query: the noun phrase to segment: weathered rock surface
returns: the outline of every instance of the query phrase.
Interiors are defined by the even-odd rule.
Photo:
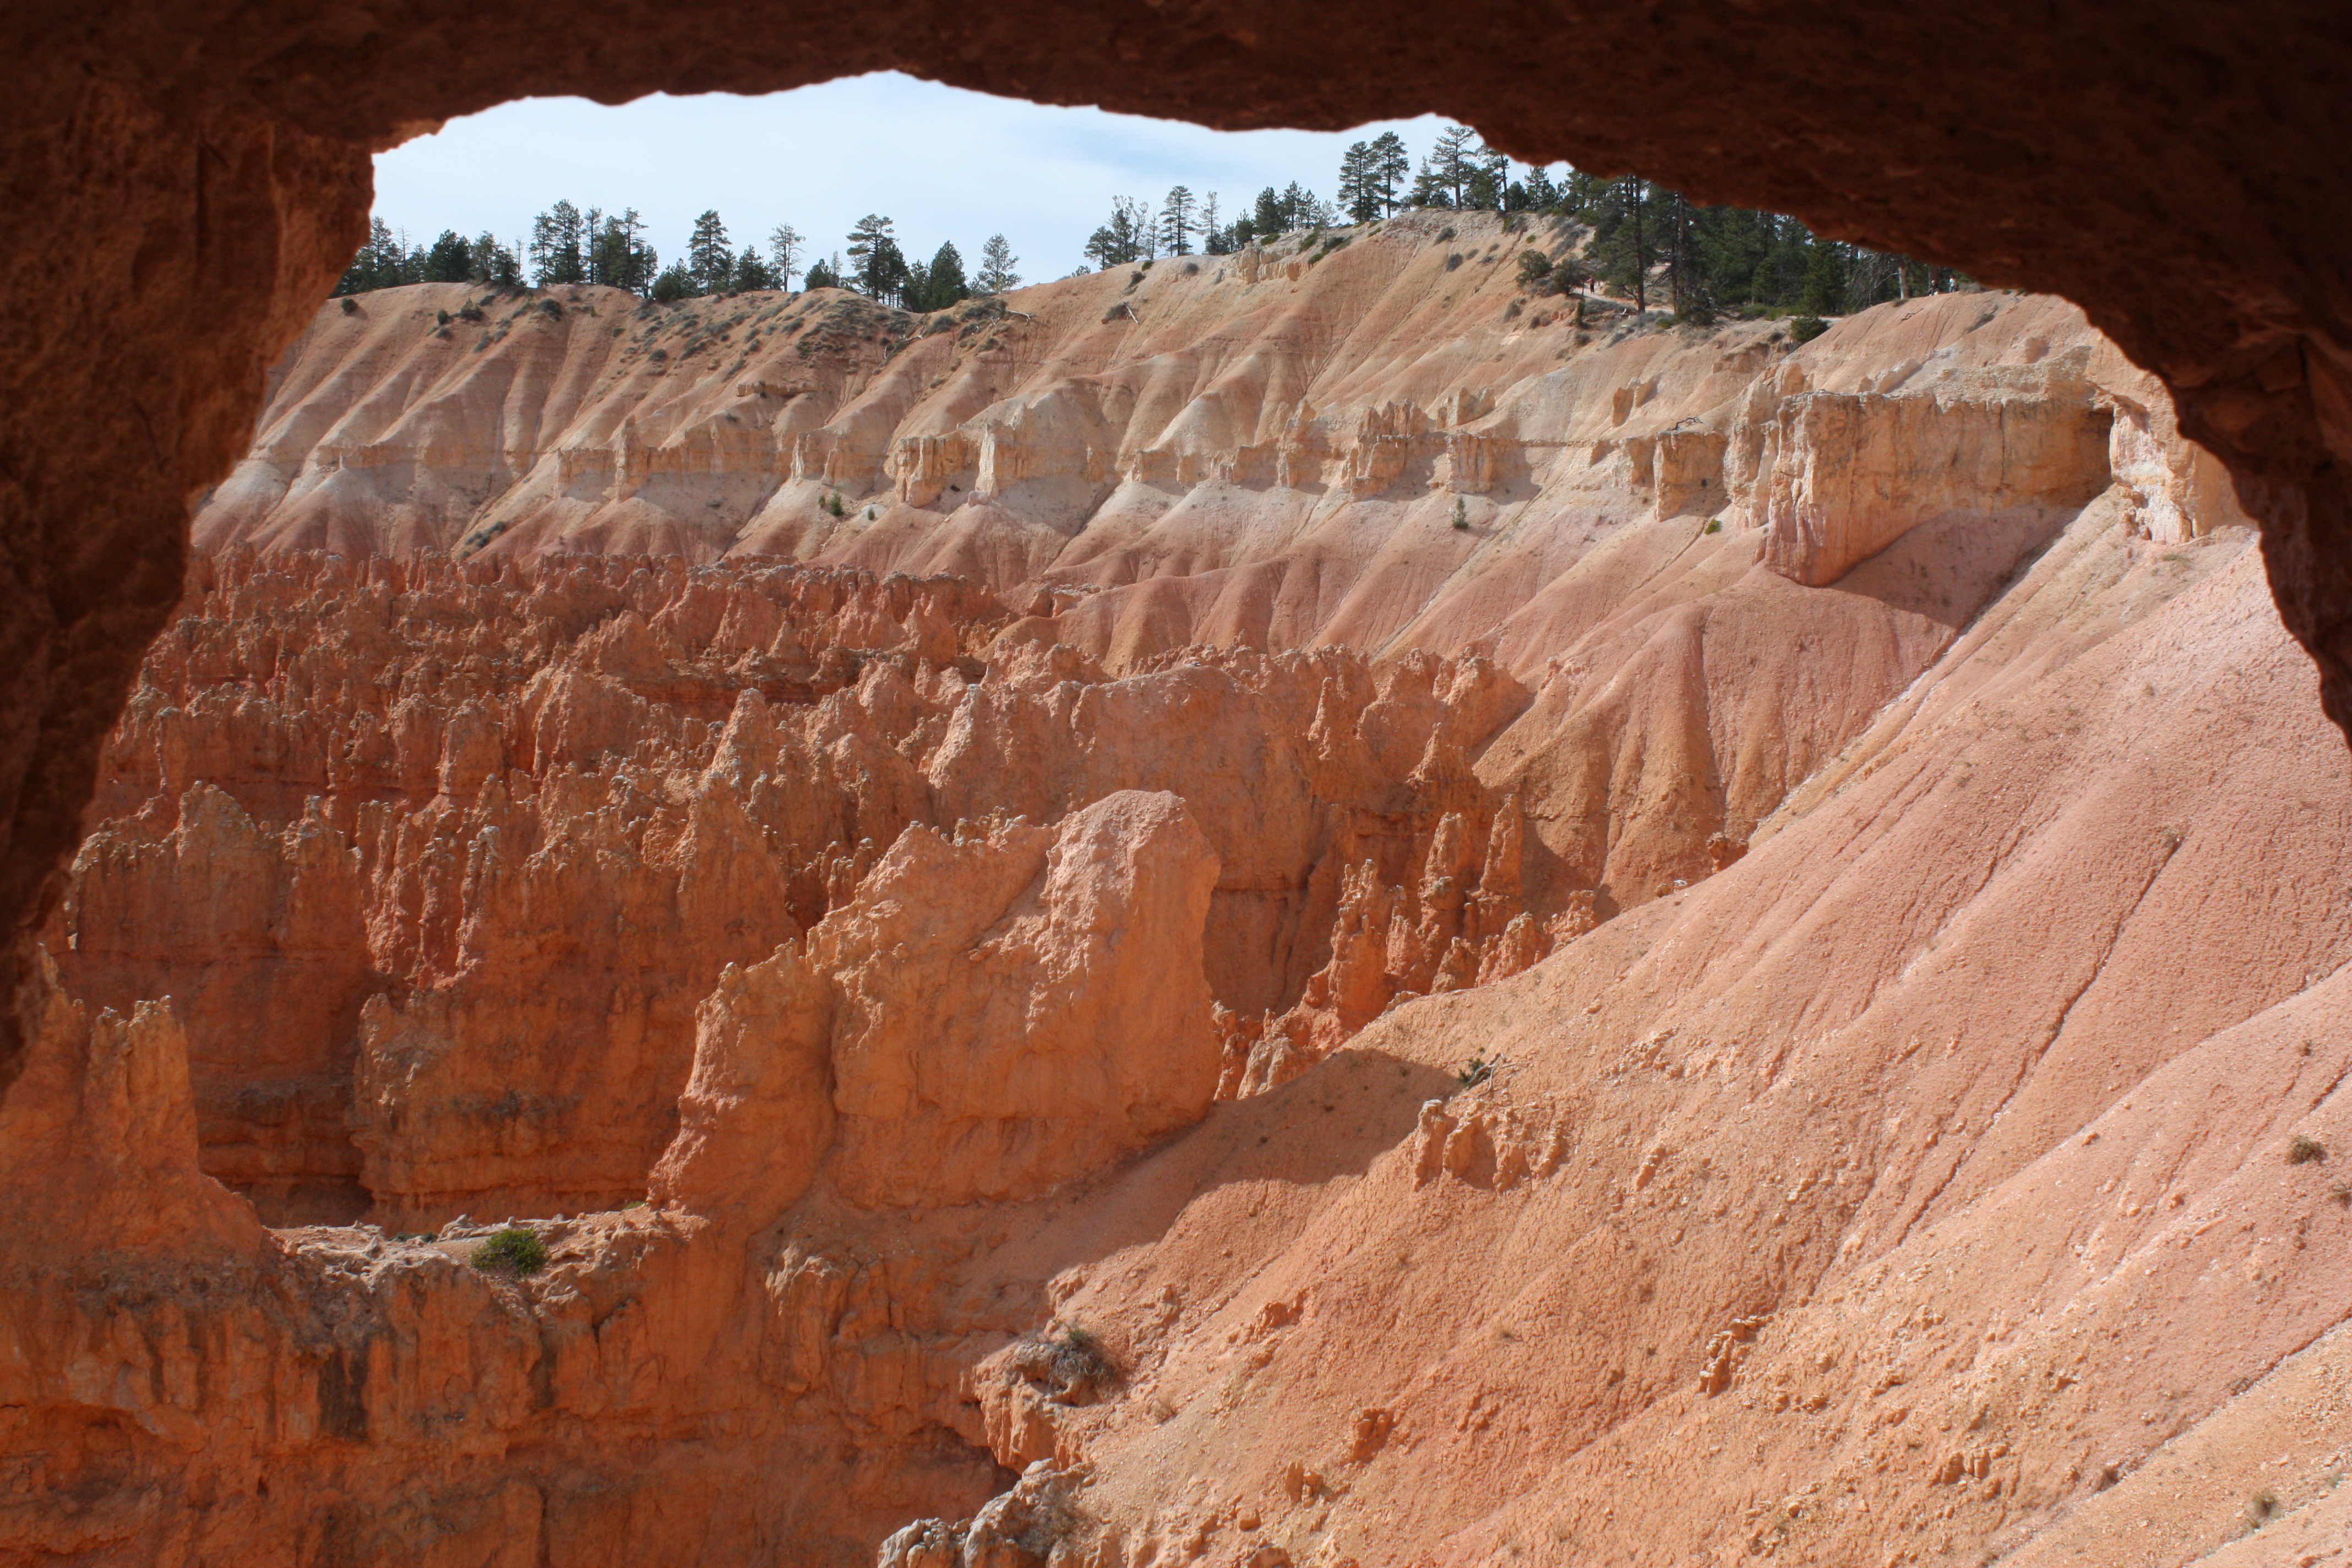
[[[1121,791],[1174,790],[1215,865],[1200,929],[1210,994],[1235,1018],[1293,1010],[1328,961],[1349,878],[1397,889],[1380,1000],[1424,990],[1540,955],[1513,918],[1576,894],[1523,863],[1517,800],[1475,778],[1471,760],[1525,701],[1525,690],[1481,660],[1414,656],[1377,672],[1343,649],[1276,656],[1201,650],[1112,681],[1074,649],[1016,639],[979,658],[1007,617],[971,584],[750,563],[704,569],[631,558],[551,556],[530,565],[290,558],[267,566],[242,553],[206,565],[187,615],[166,635],[110,756],[100,825],[79,861],[51,944],[74,990],[118,1010],[168,994],[186,1027],[208,1166],[278,1218],[436,1226],[454,1215],[609,1208],[643,1193],[694,1063],[697,1008],[729,964],[753,964],[855,900],[929,917],[919,886],[959,865],[966,823],[1012,836],[961,930],[933,932],[945,979],[927,1007],[1008,976],[959,957],[1032,879],[1052,833]],[[1154,873],[1136,906],[1108,905],[1085,919],[1150,931],[1191,907]],[[845,973],[867,963],[881,916],[862,937],[837,920],[821,942]],[[1099,1164],[1109,1146],[1075,1125],[1061,1133],[1075,1172]],[[1302,1066],[1366,1021],[1361,1007],[1293,1050]],[[871,1043],[886,1052],[940,1037],[896,1018]],[[1035,1005],[1070,1028],[1091,1028],[1065,999]],[[1089,971],[1058,934],[1038,949]],[[1164,973],[1152,1011],[1174,1026]],[[1087,1129],[1112,1101],[1081,1096]]]
[[[1522,678],[1561,649],[1562,638],[1496,637],[1496,623],[1570,593],[1644,524],[1687,517],[1761,531],[1765,563],[1802,584],[1830,583],[1923,522],[1962,517],[2042,539],[2126,468],[2152,478],[2159,524],[2177,534],[2189,466],[2155,384],[2060,302],[1975,292],[1880,308],[1800,347],[1773,321],[1689,333],[1582,331],[1566,300],[1521,293],[1513,264],[1521,247],[1573,250],[1583,232],[1564,222],[1508,233],[1491,216],[1407,214],[1309,252],[1301,241],[1142,271],[1085,276],[923,317],[842,293],[755,294],[664,307],[585,286],[539,297],[444,284],[383,291],[322,312],[280,369],[254,449],[196,517],[197,543],[346,552],[677,551],[699,563],[736,552],[874,569],[962,574],[1061,617],[1053,633],[1118,668],[1198,641],[1280,649],[1321,642],[1498,651]],[[2194,510],[2211,526],[2235,513],[2208,474]]]
[[[2327,1541],[2341,1279],[2352,1232],[2338,1194],[2348,785],[2233,513],[2210,510],[2163,411],[2099,381],[2099,344],[2024,375],[1924,305],[1838,330],[1890,333],[1779,396],[1754,471],[1820,570],[1766,562],[1781,514],[1688,506],[1759,424],[1612,446],[1587,466],[1628,519],[1467,636],[1463,605],[1420,611],[1377,661],[1315,636],[1167,649],[1084,631],[1092,596],[1020,578],[1060,614],[1014,616],[988,586],[819,565],[495,552],[467,563],[232,552],[205,568],[110,756],[103,808],[54,939],[64,980],[115,1012],[47,1003],[34,1067],[0,1110],[93,1217],[66,1273],[29,1227],[6,1237],[7,1423],[10,1548],[137,1562],[226,1560],[282,1540],[295,1561],[627,1563],[644,1555],[911,1564],[1812,1560],[2067,1555],[2117,1532],[2164,1564],[2225,1549],[2262,1492],[2269,1541]],[[593,1213],[533,1220],[555,1261],[521,1281],[472,1270],[458,1210]],[[1841,419],[1960,433],[1935,462],[1976,477],[1941,493]],[[203,1165],[288,1215],[331,1194],[425,1242],[357,1226],[267,1232]],[[239,1100],[240,1007],[312,1031],[262,1056],[269,1095]],[[1914,509],[1892,542],[1817,586],[1885,497]],[[105,1239],[134,1185],[162,1191],[173,1226]],[[1464,472],[1508,473],[1508,446],[1461,441]],[[2011,419],[2034,426],[2012,468],[1986,442]],[[1444,429],[1501,408],[1455,397]]]
[[[1177,797],[1125,790],[1072,814],[1055,831],[1014,822],[966,840],[911,826],[843,905],[796,943],[740,975],[725,975],[703,1016],[678,1140],[654,1176],[655,1202],[750,1210],[754,1225],[781,1214],[818,1169],[803,1153],[831,1152],[823,1167],[834,1189],[859,1206],[935,1207],[1027,1197],[1097,1169],[1200,1119],[1216,1095],[1220,1060],[1200,942],[1219,864]]]

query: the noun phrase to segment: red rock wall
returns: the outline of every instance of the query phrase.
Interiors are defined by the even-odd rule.
[[[1218,861],[1202,921],[1206,977],[1224,1008],[1253,1016],[1291,1007],[1325,963],[1348,875],[1398,886],[1393,991],[1427,991],[1458,940],[1448,984],[1491,967],[1511,918],[1566,894],[1519,866],[1516,801],[1477,782],[1470,761],[1526,697],[1483,663],[1413,658],[1377,675],[1356,655],[1197,654],[1111,682],[1073,649],[1014,640],[984,669],[976,654],[1009,618],[972,584],[754,563],[690,571],[678,560],[556,555],[530,566],[291,557],[264,566],[243,552],[202,568],[186,614],[163,637],[108,759],[107,816],[79,857],[51,944],[75,993],[109,1006],[170,995],[188,1034],[207,1166],[281,1219],[374,1217],[396,1227],[469,1212],[581,1212],[642,1195],[693,1062],[696,1007],[728,965],[760,961],[849,900],[915,825],[1052,823],[1125,789],[1176,789]],[[1317,1033],[1318,1055],[1370,1016]],[[1519,967],[1544,948],[1513,937]],[[1448,910],[1483,900],[1470,925]]]

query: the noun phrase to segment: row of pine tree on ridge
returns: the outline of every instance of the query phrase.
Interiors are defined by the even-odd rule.
[[[1444,131],[1417,170],[1395,132],[1353,143],[1343,156],[1334,203],[1295,183],[1280,193],[1267,186],[1245,211],[1223,220],[1215,193],[1201,198],[1180,184],[1159,204],[1115,196],[1111,216],[1086,242],[1080,271],[1150,262],[1161,255],[1223,255],[1290,234],[1377,222],[1405,209],[1480,211],[1569,220],[1591,231],[1580,261],[1530,249],[1521,265],[1521,282],[1561,291],[1604,282],[1641,310],[1669,306],[1678,321],[1706,322],[1724,313],[1842,315],[1886,300],[1964,287],[1969,280],[1950,269],[1818,237],[1793,216],[1696,202],[1654,181],[1516,165],[1463,125]],[[1002,234],[988,238],[971,272],[952,242],[942,243],[928,261],[908,258],[888,217],[870,214],[851,229],[845,250],[806,264],[807,240],[787,223],[737,249],[715,209],[697,219],[683,259],[663,266],[635,208],[611,213],[559,201],[534,218],[530,240],[511,246],[488,232],[470,241],[448,229],[429,246],[412,245],[378,217],[335,292],[344,295],[416,282],[475,282],[500,286],[598,283],[662,300],[794,287],[850,289],[909,310],[930,311],[1019,286],[1018,260]]]

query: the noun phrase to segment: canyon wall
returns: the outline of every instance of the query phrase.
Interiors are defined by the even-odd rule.
[[[1808,584],[1832,581],[1914,526],[1947,515],[2070,514],[2156,445],[2172,449],[2197,503],[2158,505],[2150,526],[2176,537],[2188,518],[2231,516],[2226,484],[2210,458],[2189,464],[2160,389],[2062,301],[1977,291],[1882,307],[1801,346],[1780,321],[1680,331],[1637,331],[1622,300],[1528,291],[1517,280],[1521,252],[1571,253],[1586,232],[1566,220],[1409,212],[1382,223],[1070,279],[922,315],[836,290],[745,294],[659,305],[588,285],[539,292],[428,284],[331,301],[277,371],[254,447],[197,513],[196,543],[365,553],[679,552],[697,564],[740,552],[919,574],[950,572],[1081,615],[1060,637],[1117,664],[1198,640],[1276,648],[1338,640],[1377,653],[1400,641],[1454,652],[1575,578],[1584,559],[1630,528],[1680,516],[1763,532],[1773,568]],[[1546,647],[1510,646],[1514,674],[1562,649],[1554,627],[1527,626]],[[2112,456],[2109,430],[2121,407],[2139,444]]]
[[[840,300],[705,302],[772,315],[715,377],[649,331],[635,365],[590,291],[443,340],[431,289],[332,307],[285,366],[254,458],[203,514],[212,542],[115,737],[51,950],[26,1088],[0,1103],[0,1149],[55,1214],[6,1235],[6,1549],[105,1562],[1024,1564],[2063,1561],[2122,1542],[2150,1563],[2340,1538],[2343,1072],[2347,782],[2242,526],[2155,391],[2057,303],[1969,294],[1881,308],[1795,348],[1769,325],[1587,335],[1501,285],[1508,255],[1394,225],[1334,250],[1072,280],[904,331],[869,306],[802,353]],[[527,1277],[468,1265],[490,1217],[520,1214],[551,1258]],[[1041,366],[921,414],[926,399],[1026,331]],[[808,384],[760,410],[767,351]]]
[[[1477,779],[1471,759],[1526,703],[1525,690],[1481,659],[1413,656],[1380,669],[1341,648],[1277,655],[1206,650],[1113,680],[1076,649],[1012,637],[992,595],[968,583],[775,564],[690,569],[678,560],[562,555],[530,564],[299,557],[267,567],[242,551],[204,566],[186,615],[165,633],[108,755],[103,818],[78,858],[50,943],[69,988],[103,1006],[170,994],[188,1037],[207,1166],[279,1217],[437,1225],[462,1212],[579,1212],[641,1195],[692,1068],[696,1005],[730,964],[754,963],[821,923],[871,875],[921,882],[900,864],[934,831],[1027,834],[1125,789],[1174,790],[1215,860],[1199,931],[1206,977],[1232,1035],[1283,1014],[1279,1055],[1326,1048],[1395,995],[1524,966],[1549,949],[1554,918],[1593,900],[1529,860],[1518,799]],[[1303,994],[1327,965],[1353,879],[1386,900],[1379,955],[1339,1035]]]

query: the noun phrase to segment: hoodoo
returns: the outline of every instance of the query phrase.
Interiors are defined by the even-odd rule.
[[[0,75],[0,1563],[373,1568],[1118,1568],[1760,1563],[2352,1568],[2352,532],[2350,22],[2313,5],[1828,7],[996,4],[771,9],[524,0],[492,9],[29,0]],[[1213,254],[1097,255],[1099,272],[900,310],[889,290],[444,269],[321,303],[369,230],[370,156],[509,99],[765,92],[876,71],[1240,130],[1451,112],[1511,155],[1640,174],[1920,262],[1931,291],[1805,306],[1829,321],[1654,307],[1688,255],[1589,292],[1597,231],[1507,190],[1269,221]]]

